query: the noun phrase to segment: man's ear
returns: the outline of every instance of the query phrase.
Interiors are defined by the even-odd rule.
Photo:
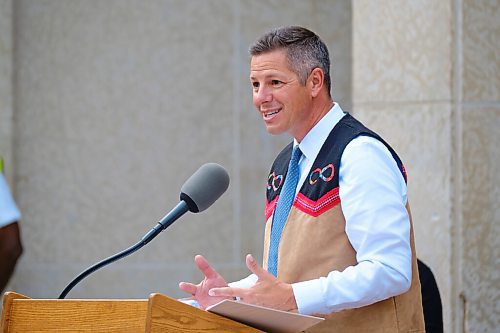
[[[311,71],[311,72],[308,78],[308,83],[310,87],[312,97],[317,97],[319,93],[323,87],[324,83],[324,73],[322,69],[317,67]]]

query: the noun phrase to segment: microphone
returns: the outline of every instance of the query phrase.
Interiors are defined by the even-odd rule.
[[[227,172],[223,167],[216,163],[206,163],[199,168],[192,176],[187,179],[181,188],[180,201],[176,206],[159,221],[157,225],[146,234],[139,242],[125,250],[99,262],[88,268],[77,276],[63,291],[58,298],[63,300],[75,285],[86,277],[97,270],[109,264],[127,256],[135,252],[151,241],[155,237],[188,211],[195,213],[202,212],[213,204],[227,189],[229,185],[229,176]]]

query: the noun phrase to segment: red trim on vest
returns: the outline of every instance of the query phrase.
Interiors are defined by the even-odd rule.
[[[300,210],[314,217],[316,217],[322,214],[330,209],[340,203],[339,191],[339,187],[336,187],[324,195],[316,201],[311,200],[304,195],[300,193],[297,196],[295,201],[293,205]]]
[[[403,163],[401,162],[403,176],[405,181],[405,183],[407,183],[407,179],[408,177],[406,169]]]
[[[269,203],[266,199],[265,216],[265,221],[267,221],[274,211],[279,197],[279,195],[275,197],[275,199],[270,202]]]

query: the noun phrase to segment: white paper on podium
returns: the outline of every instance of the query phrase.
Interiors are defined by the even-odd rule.
[[[231,300],[224,300],[209,307],[206,310],[245,324],[270,333],[294,333],[303,331],[323,321],[323,318],[305,315],[268,308]]]

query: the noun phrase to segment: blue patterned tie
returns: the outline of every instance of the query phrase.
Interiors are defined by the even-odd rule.
[[[298,163],[302,154],[298,145],[296,145],[293,150],[289,164],[287,174],[278,201],[277,206],[274,212],[272,225],[271,228],[271,232],[268,262],[268,271],[275,276],[277,276],[278,249],[282,231],[287,219],[294,200],[297,185],[299,178],[299,170]]]

